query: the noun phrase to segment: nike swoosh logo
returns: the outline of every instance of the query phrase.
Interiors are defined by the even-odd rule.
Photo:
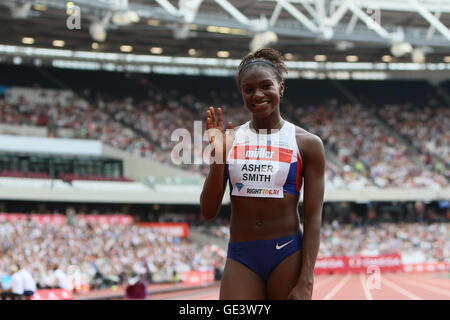
[[[276,249],[279,250],[281,249],[293,241],[295,240],[291,240],[287,242],[280,246],[279,246],[277,242],[276,246]]]

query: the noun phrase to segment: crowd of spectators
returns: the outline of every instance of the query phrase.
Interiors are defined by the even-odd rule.
[[[104,112],[80,99],[75,99],[65,106],[58,103],[50,104],[38,104],[27,101],[24,97],[18,104],[12,104],[0,98],[0,122],[4,124],[36,126],[44,126],[50,129],[49,136],[56,136],[58,129],[71,129],[73,134],[66,136],[62,133],[62,137],[99,140],[114,147],[133,153],[141,153],[142,147],[151,145],[143,138],[141,138],[132,130],[115,121]]]
[[[80,284],[85,283],[92,289],[98,289],[125,284],[132,277],[170,281],[176,281],[181,272],[195,270],[213,270],[223,268],[225,261],[225,251],[215,246],[201,246],[192,242],[189,238],[179,238],[171,236],[165,231],[133,225],[94,223],[75,219],[63,225],[22,220],[13,223],[5,222],[0,225],[0,283],[4,284],[4,279],[9,278],[11,287],[18,288],[15,283],[20,276],[28,280],[28,288],[22,287],[22,296],[29,298],[36,289],[61,288],[71,290],[80,289]],[[372,225],[343,224],[336,220],[325,221],[322,227],[321,240],[318,257],[363,255],[372,256],[397,253],[401,255],[403,263],[438,262],[450,262],[450,233],[448,222],[392,223],[383,222]],[[223,222],[209,226],[210,233],[226,242],[229,240],[229,225]],[[9,293],[9,297],[13,298],[19,294]]]
[[[423,159],[427,166],[433,169],[437,172],[444,174],[445,168],[450,166],[450,108],[438,105],[432,106],[432,105],[421,108],[411,105],[386,105],[378,110],[379,116],[395,128],[408,141],[419,150]],[[437,160],[433,167],[432,161],[432,155],[437,157]]]
[[[416,262],[450,262],[450,241],[448,223],[382,223],[376,226],[359,227],[350,225],[340,225],[336,219],[330,224],[324,224],[321,235],[321,243],[319,251],[319,257],[364,255],[369,256],[385,254],[399,253],[405,258],[416,256]]]
[[[443,222],[427,223],[382,223],[371,226],[370,225],[360,226],[352,224],[341,224],[337,219],[330,222],[325,222],[322,227],[321,234],[321,239],[318,257],[343,256],[353,256],[357,255],[372,256],[397,253],[402,255],[403,263],[414,262],[450,262],[450,232],[448,223]],[[211,234],[224,240],[229,241],[229,227],[224,225],[211,227]]]
[[[398,139],[387,127],[383,126],[370,110],[359,105],[339,104],[335,101],[331,101],[327,104],[319,106],[309,106],[292,110],[297,121],[305,125],[314,133],[321,137],[328,148],[345,164],[351,165],[355,170],[371,180],[379,187],[413,187],[439,188],[448,186],[448,179],[440,173],[426,167],[424,163],[415,158],[411,151],[410,147]]]
[[[191,163],[180,165],[185,169],[196,172],[200,172],[205,176],[208,172],[208,165],[202,161],[202,153],[205,149],[207,143],[201,133],[205,133],[205,112],[209,105],[196,99],[192,94],[183,95],[176,90],[171,90],[170,95],[166,96],[149,91],[149,95],[153,95],[152,99],[136,103],[130,98],[120,101],[115,100],[110,102],[101,101],[99,105],[113,115],[115,120],[120,121],[146,134],[152,143],[157,147],[159,154],[157,160],[168,165],[179,160],[184,155],[172,152],[174,146],[180,141],[172,139],[172,134],[177,129],[188,130],[190,144],[185,146],[191,156]],[[371,180],[347,166],[341,168],[337,165],[329,163],[326,169],[327,182],[331,188],[346,188],[355,189],[368,186],[374,186]],[[223,101],[215,106],[222,107],[224,123],[232,122],[234,127],[238,127],[248,121],[248,114],[241,105],[237,94],[230,93],[229,98],[224,101],[218,98],[219,93],[214,91],[210,93],[212,101]],[[283,116],[290,121],[295,121],[291,113],[284,112]],[[195,121],[201,130],[200,134],[196,134]],[[142,156],[149,156],[146,151]]]
[[[104,224],[80,220],[62,225],[51,223],[40,223],[24,220],[0,223],[0,279],[11,274],[11,266],[18,265],[32,273],[38,289],[59,287],[72,290],[85,283],[91,288],[101,288],[107,286],[124,284],[130,277],[146,276],[154,281],[169,281],[173,279],[173,275],[194,270],[201,271],[211,270],[224,264],[225,254],[222,249],[212,246],[201,246],[193,242],[188,238],[179,238],[170,235],[165,231],[133,225],[113,224]],[[54,283],[58,279],[58,284]]]
[[[326,182],[332,188],[391,187],[424,187],[437,189],[448,186],[448,153],[449,137],[448,108],[431,107],[413,111],[404,105],[385,106],[379,112],[401,134],[408,137],[412,144],[445,161],[436,167],[427,166],[429,160],[415,156],[411,146],[397,139],[391,130],[380,122],[371,109],[355,104],[342,104],[332,100],[320,105],[295,106],[287,101],[282,102],[282,114],[287,120],[303,127],[322,138],[330,156],[336,159],[334,163],[327,161]],[[206,175],[209,167],[202,160],[202,152],[207,144],[202,135],[205,129],[204,112],[211,105],[189,94],[183,94],[173,88],[167,95],[149,89],[147,99],[135,101],[131,97],[119,99],[98,94],[94,104],[75,98],[68,105],[54,104],[34,104],[24,98],[14,105],[8,103],[4,99],[0,99],[0,121],[4,123],[53,126],[73,129],[76,137],[99,140],[114,147],[169,165],[186,155],[172,152],[180,140],[174,141],[172,134],[177,128],[189,133],[189,144],[185,145],[191,163],[184,163],[180,165],[184,169]],[[236,128],[250,118],[236,93],[229,93],[229,97],[220,104],[224,112],[224,123],[231,121]],[[208,102],[219,102],[219,92],[212,91]],[[196,132],[196,120],[200,130]]]

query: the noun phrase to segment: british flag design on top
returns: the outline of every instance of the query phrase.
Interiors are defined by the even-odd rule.
[[[302,163],[295,135],[295,126],[286,120],[279,131],[266,134],[260,130],[259,134],[250,129],[250,120],[236,130],[232,147],[228,155],[226,166],[230,189],[230,194],[235,196],[252,197],[283,198],[285,192],[299,196],[302,184]]]

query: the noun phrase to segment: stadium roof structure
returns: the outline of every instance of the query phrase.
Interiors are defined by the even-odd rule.
[[[267,45],[273,46],[285,54],[286,59],[294,61],[393,63],[450,63],[450,1],[446,0],[95,0],[78,0],[71,2],[56,0],[5,0],[0,2],[0,11],[0,45],[8,46],[2,53],[22,47],[63,49],[74,51],[106,53],[126,53],[155,56],[240,59],[251,50]]]
[[[346,56],[350,54],[358,56],[359,61],[380,62],[383,55],[390,54],[392,44],[406,42],[426,53],[428,62],[440,62],[450,49],[450,1],[444,0],[180,0],[79,0],[72,2],[57,0],[40,0],[36,1],[11,0],[0,2],[11,10],[0,10],[2,44],[20,44],[23,37],[34,37],[36,46],[51,47],[54,40],[64,40],[66,48],[77,50],[92,50],[91,26],[95,23],[105,29],[106,40],[98,45],[98,50],[117,52],[123,44],[133,46],[133,52],[146,53],[153,47],[162,48],[165,55],[178,56],[188,55],[188,49],[194,49],[191,54],[206,57],[216,57],[218,51],[229,51],[232,58],[240,58],[249,51],[252,40],[256,42],[274,41],[274,46],[298,59],[311,60],[318,54],[326,54],[329,61],[345,61]],[[80,29],[68,30],[66,21],[70,14],[76,14],[79,8]],[[275,33],[271,38],[267,31]]]

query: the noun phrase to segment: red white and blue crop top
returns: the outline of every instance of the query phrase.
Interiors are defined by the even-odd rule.
[[[302,161],[296,140],[295,127],[292,123],[285,121],[282,127],[279,131],[268,134],[258,134],[249,128],[250,120],[236,130],[232,147],[228,155],[226,166],[230,190],[230,194],[234,196],[276,198],[283,198],[285,192],[299,196],[302,184]]]

